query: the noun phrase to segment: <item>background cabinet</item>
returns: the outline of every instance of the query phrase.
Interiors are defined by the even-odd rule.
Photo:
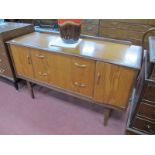
[[[34,31],[33,25],[20,23],[6,22],[4,24],[0,25],[0,77],[2,77],[13,82],[16,89],[18,89],[18,85],[17,84],[18,80],[15,75],[14,70],[8,49],[5,42],[16,37],[18,37],[22,35],[30,33]]]
[[[154,70],[155,62],[153,58],[153,57],[155,53],[155,46],[154,48],[155,42],[155,37],[151,37],[151,38],[149,41],[149,49],[148,51],[144,51],[144,55],[143,64],[140,73],[135,89],[136,90],[135,92],[133,101],[131,103],[131,108],[130,108],[128,121],[126,129],[126,134],[137,134],[141,135],[146,134],[155,134],[155,87]],[[155,30],[155,29],[153,30],[154,32]]]

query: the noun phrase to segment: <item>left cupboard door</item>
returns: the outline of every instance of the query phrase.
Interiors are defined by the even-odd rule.
[[[32,64],[31,56],[29,48],[15,45],[12,45],[10,46],[13,59],[15,66],[15,68],[17,75],[26,76],[24,77],[32,78],[34,77],[33,73],[33,69]]]

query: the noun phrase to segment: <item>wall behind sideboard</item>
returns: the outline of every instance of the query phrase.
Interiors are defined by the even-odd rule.
[[[134,44],[141,45],[142,35],[143,37],[144,32],[150,28],[155,27],[155,19],[99,19],[86,19],[82,21],[82,33],[84,34],[98,36],[111,38],[115,39],[126,40],[130,41]]]
[[[141,45],[142,36],[146,30],[147,30],[150,28],[155,27],[155,19],[83,19],[82,22],[82,34],[90,35],[95,36],[106,37],[115,39],[131,41],[132,43],[137,45]],[[55,19],[37,19],[36,21],[46,25],[53,23],[55,23],[58,21]],[[34,23],[34,21],[35,20],[29,19],[23,19],[20,21],[30,23]]]

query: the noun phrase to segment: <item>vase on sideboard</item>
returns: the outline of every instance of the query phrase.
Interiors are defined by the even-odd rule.
[[[60,35],[62,39],[65,43],[71,44],[75,43],[79,40],[81,31],[81,20],[79,19],[58,19],[58,23],[60,32]]]

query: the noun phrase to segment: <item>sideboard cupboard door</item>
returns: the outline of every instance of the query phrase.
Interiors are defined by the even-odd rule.
[[[84,58],[72,57],[72,65],[71,63],[72,71],[72,87],[73,91],[74,91],[80,94],[83,94],[84,96],[93,97],[94,80],[95,68],[95,61],[93,60],[89,60]]]
[[[127,68],[119,66],[101,62],[97,62],[96,67],[95,87],[94,96],[94,100],[100,103],[104,103],[107,104],[112,105],[119,108],[124,109],[127,107],[128,100],[130,95],[134,80],[134,79],[136,75],[136,71],[129,68]]]
[[[56,86],[57,87],[63,88],[64,89],[71,90],[71,58],[72,57],[61,54],[52,53],[48,52],[48,56],[49,60],[48,58],[49,72],[50,72],[49,77],[49,83]]]
[[[48,54],[47,52],[36,49],[30,49],[31,53],[32,60],[34,71],[34,75],[36,80],[38,80],[42,82],[46,82],[46,84],[49,80],[49,70],[48,72],[49,68],[48,61],[49,61]]]
[[[32,62],[29,48],[20,46],[12,45],[10,46],[12,54],[12,55],[16,70],[17,75],[28,76],[26,77],[32,78],[34,77],[33,74]]]

